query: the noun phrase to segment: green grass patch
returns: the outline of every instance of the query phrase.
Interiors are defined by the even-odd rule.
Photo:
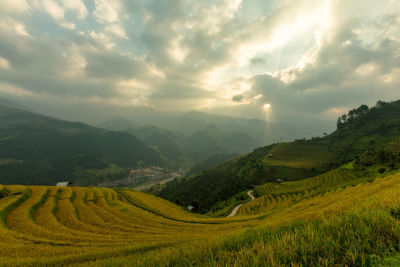
[[[61,189],[58,189],[55,194],[54,197],[54,206],[52,210],[52,214],[53,214],[55,218],[56,216],[56,214],[58,210],[58,201],[60,197],[61,193]]]
[[[285,143],[274,146],[270,151],[271,157],[268,154],[264,159],[264,163],[268,165],[275,166],[281,166],[295,168],[304,168],[308,169],[312,168],[316,168],[322,165],[326,165],[335,160],[336,154],[327,150],[326,146],[306,143],[295,143]]]
[[[385,258],[380,262],[378,262],[376,266],[383,267],[396,267],[400,266],[400,254],[396,254],[396,255],[389,257]]]
[[[0,166],[7,165],[14,163],[19,163],[23,162],[22,160],[18,160],[10,158],[0,158]]]

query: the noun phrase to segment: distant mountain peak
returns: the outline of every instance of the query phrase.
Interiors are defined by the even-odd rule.
[[[137,128],[139,125],[135,122],[129,119],[122,117],[116,116],[108,119],[99,125],[98,126],[109,130],[113,130],[120,131],[135,128]]]

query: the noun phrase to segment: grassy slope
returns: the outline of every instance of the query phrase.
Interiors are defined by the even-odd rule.
[[[276,146],[269,151],[273,156],[272,157],[266,156],[263,161],[266,165],[275,166],[289,167],[294,168],[304,168],[306,169],[317,168],[321,166],[326,165],[335,160],[336,156],[335,153],[326,150],[326,147],[322,145],[318,145],[298,143],[284,143]]]
[[[254,152],[205,171],[201,174],[178,181],[170,182],[159,195],[169,200],[185,206],[190,204],[197,207],[199,212],[216,212],[221,202],[228,201],[232,196],[253,186],[276,181],[277,178],[292,181],[314,176],[338,167],[349,162],[366,151],[372,141],[377,146],[393,141],[398,137],[400,125],[400,101],[385,104],[367,110],[359,108],[355,115],[349,116],[346,122],[340,124],[338,129],[331,134],[322,138],[314,138],[310,140],[298,140],[294,142],[277,144],[256,149]],[[270,158],[269,154],[274,154]]]
[[[256,225],[247,229],[240,233],[207,242],[202,242],[177,248],[165,248],[149,252],[139,257],[127,257],[111,259],[93,265],[111,264],[134,265],[144,266],[148,265],[199,266],[220,266],[233,265],[242,266],[277,265],[330,266],[334,265],[343,266],[374,266],[385,257],[394,253],[399,250],[400,232],[400,226],[397,215],[399,211],[398,205],[400,185],[399,174],[383,178],[379,178],[372,182],[363,183],[328,192],[324,194],[300,200],[274,213],[267,210],[263,211],[264,216],[258,217]]]
[[[345,265],[370,266],[376,264],[383,257],[393,255],[400,250],[400,224],[398,220],[400,196],[400,172],[367,182],[342,187],[347,171],[337,170],[339,179],[312,178],[299,182],[289,182],[285,184],[286,192],[309,191],[310,185],[317,185],[325,192],[301,198],[282,198],[273,205],[265,207],[252,215],[240,215],[233,218],[210,218],[189,213],[180,207],[151,195],[139,192],[98,188],[73,188],[6,186],[9,192],[7,196],[0,198],[0,213],[2,220],[0,231],[0,265],[14,265],[63,264],[103,266],[215,266],[238,265],[243,266],[264,264],[269,265]]]

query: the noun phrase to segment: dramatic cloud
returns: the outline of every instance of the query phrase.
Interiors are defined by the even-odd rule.
[[[282,1],[244,0],[171,0],[167,1],[151,0],[69,0],[17,0],[11,1],[0,0],[0,94],[31,96],[44,101],[65,100],[85,102],[96,101],[117,106],[147,106],[166,111],[181,111],[196,109],[248,117],[262,116],[265,112],[262,108],[265,103],[271,103],[271,119],[281,121],[309,117],[333,120],[348,109],[363,103],[372,104],[378,100],[393,100],[400,97],[400,2],[391,0],[374,1],[316,0]]]

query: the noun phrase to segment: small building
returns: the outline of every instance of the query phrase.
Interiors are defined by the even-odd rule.
[[[64,181],[66,182],[58,182],[56,185],[56,186],[61,187],[67,187],[72,185],[73,184],[69,181]]]
[[[271,157],[269,158],[273,157],[273,154],[269,154],[268,157]]]
[[[191,213],[194,209],[194,207],[190,205],[187,207],[188,212],[189,210]]]
[[[283,182],[283,180],[281,179],[276,179],[276,182],[279,184]]]

